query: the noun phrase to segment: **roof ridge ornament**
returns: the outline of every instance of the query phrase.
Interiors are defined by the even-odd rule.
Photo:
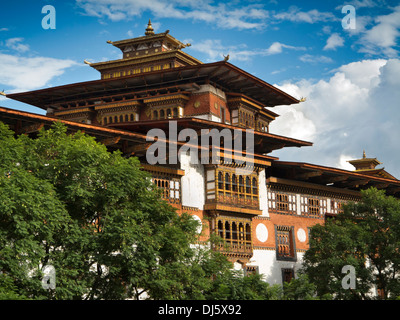
[[[145,32],[146,37],[147,36],[154,35],[154,30],[151,23],[151,19],[150,18]]]

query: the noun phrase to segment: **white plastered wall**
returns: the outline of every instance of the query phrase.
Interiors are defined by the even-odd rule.
[[[181,169],[185,171],[185,175],[181,179],[182,201],[182,205],[185,206],[194,207],[203,210],[205,202],[205,190],[204,167],[201,163],[195,164],[195,159],[192,159],[189,150],[186,154],[182,153],[180,156]]]

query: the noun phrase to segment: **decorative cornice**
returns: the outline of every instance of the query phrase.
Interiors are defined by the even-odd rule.
[[[185,172],[184,170],[171,168],[165,167],[157,166],[146,164],[141,164],[141,167],[146,171],[156,173],[160,173],[172,175],[177,176],[184,176]]]
[[[327,197],[337,198],[347,200],[358,200],[361,196],[359,191],[356,191],[343,189],[315,184],[299,181],[279,178],[273,177],[267,178],[267,187],[273,190],[281,190],[288,191],[296,193],[316,195]]]
[[[172,103],[183,103],[183,101],[185,101],[189,100],[189,97],[182,93],[178,94],[170,95],[167,95],[156,97],[147,98],[143,99],[143,102],[148,105],[153,106],[161,104],[165,104],[165,102]]]
[[[180,50],[172,50],[165,52],[165,51],[147,55],[121,59],[95,63],[91,63],[91,65],[89,65],[99,71],[106,69],[116,68],[124,66],[132,66],[141,65],[148,62],[161,61],[167,59],[176,58],[181,60],[185,62],[190,65],[202,64],[202,62],[189,55],[185,53]]]
[[[92,113],[93,111],[92,109],[88,108],[76,108],[78,109],[64,110],[66,111],[61,110],[61,111],[56,110],[54,111],[54,115],[60,116],[61,115],[65,115],[81,113],[87,114],[88,113]]]
[[[95,106],[95,110],[101,112],[114,111],[117,109],[121,111],[123,110],[127,110],[129,108],[134,109],[135,112],[136,110],[136,106],[140,105],[140,102],[136,100],[132,100],[123,102],[109,103]]]

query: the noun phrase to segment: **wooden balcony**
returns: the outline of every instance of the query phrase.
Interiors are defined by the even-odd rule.
[[[245,208],[258,209],[259,207],[259,201],[258,196],[252,195],[248,195],[233,193],[228,193],[218,192],[216,199],[207,199],[207,203],[217,203],[227,205],[231,205],[240,207]]]
[[[215,246],[215,250],[216,250],[226,255],[233,256],[240,256],[247,257],[247,256],[251,257],[253,253],[252,249],[252,245],[251,241],[240,242],[236,240],[228,241],[230,240],[225,240],[224,242]]]

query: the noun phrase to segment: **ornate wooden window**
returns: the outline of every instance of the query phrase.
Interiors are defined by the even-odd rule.
[[[239,175],[235,173],[234,169],[217,168],[216,170],[207,170],[207,202],[220,202],[236,206],[249,207],[258,208],[259,204],[258,187],[258,178],[256,173],[252,173],[251,175]]]
[[[297,208],[296,200],[296,196],[297,195],[288,193],[272,191],[268,191],[268,206],[271,211],[271,212],[287,214],[296,214],[296,206]]]
[[[178,107],[166,107],[166,108],[155,110],[151,113],[151,119],[154,120],[163,119],[178,118],[179,116],[179,112]]]
[[[259,274],[259,267],[257,266],[252,266],[246,265],[245,270],[244,268],[245,274],[246,275],[254,275]]]
[[[327,211],[327,200],[314,197],[301,196],[301,202],[300,206],[302,215],[303,215],[311,217],[319,217],[326,213]]]
[[[308,201],[308,211],[309,215],[319,215],[320,211],[320,201],[319,199],[309,198]]]
[[[135,112],[131,112],[127,113],[121,114],[119,116],[115,115],[116,116],[104,116],[102,119],[102,124],[105,125],[114,123],[125,122],[129,122],[138,121],[139,119],[139,115]]]
[[[333,200],[331,200],[331,205],[330,212],[334,214],[343,213],[343,206],[345,203],[345,201]]]
[[[152,179],[153,183],[159,187],[162,191],[162,197],[169,202],[174,203],[180,203],[181,201],[181,196],[180,179],[178,178],[171,177],[159,175],[152,177]]]
[[[251,221],[250,219],[235,217],[231,217],[219,216],[216,221],[217,233],[223,241],[218,247],[219,250],[222,251],[234,253],[252,253]]]
[[[254,112],[252,112],[248,110],[241,107],[237,109],[232,110],[232,123],[233,125],[237,125],[243,127],[251,128],[256,129],[255,126],[255,119]]]
[[[277,209],[279,211],[287,211],[289,210],[288,195],[284,194],[277,194],[277,201],[276,199]]]
[[[277,260],[281,260],[296,261],[295,241],[294,236],[294,228],[287,226],[275,226],[276,251],[276,256]]]
[[[263,132],[268,132],[268,126],[269,126],[268,122],[259,120],[257,120],[256,125],[256,130]]]
[[[294,269],[290,268],[283,268],[282,271],[282,282],[290,282],[293,278],[294,280]]]

